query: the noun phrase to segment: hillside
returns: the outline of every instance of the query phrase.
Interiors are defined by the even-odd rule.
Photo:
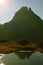
[[[22,7],[20,10],[15,13],[15,15],[11,21],[2,25],[0,25],[0,40],[8,40],[6,41],[11,40],[17,40],[21,39],[28,40],[30,43],[30,41],[33,42],[31,41],[38,42],[43,42],[43,20],[41,20],[41,18],[33,12],[31,8],[28,9],[27,7]]]

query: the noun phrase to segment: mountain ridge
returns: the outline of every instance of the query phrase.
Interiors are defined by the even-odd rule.
[[[0,25],[0,40],[11,40],[24,39],[30,41],[34,41],[43,42],[43,20],[41,20],[41,18],[33,12],[31,8],[28,9],[27,7],[22,7],[20,10],[15,13],[15,15],[11,21],[2,25],[1,27]]]

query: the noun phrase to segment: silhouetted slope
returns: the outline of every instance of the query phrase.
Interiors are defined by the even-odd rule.
[[[17,13],[16,11],[15,17],[13,19],[16,23],[18,30],[19,28],[19,31],[20,35],[21,33],[20,38],[24,39],[28,39],[30,41],[42,41],[43,39],[43,23],[39,16],[36,15],[31,9],[30,7],[28,11],[28,8],[26,7],[22,7]]]
[[[26,7],[22,7],[19,11],[15,13],[15,15],[12,20],[8,23],[6,23],[1,26],[0,27],[0,40],[11,40],[24,39],[30,41],[40,41],[38,42],[42,41],[41,42],[43,41],[43,22],[40,17],[35,14],[30,7],[29,9]]]

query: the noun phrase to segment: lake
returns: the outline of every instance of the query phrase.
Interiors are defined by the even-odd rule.
[[[25,51],[21,52],[17,51],[19,52],[15,52],[8,54],[0,54],[0,65],[43,65],[43,53],[37,52],[23,52]]]

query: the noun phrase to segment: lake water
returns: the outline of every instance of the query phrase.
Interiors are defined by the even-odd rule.
[[[5,54],[0,54],[0,65],[43,65],[43,53],[37,52],[13,52],[15,53]]]

